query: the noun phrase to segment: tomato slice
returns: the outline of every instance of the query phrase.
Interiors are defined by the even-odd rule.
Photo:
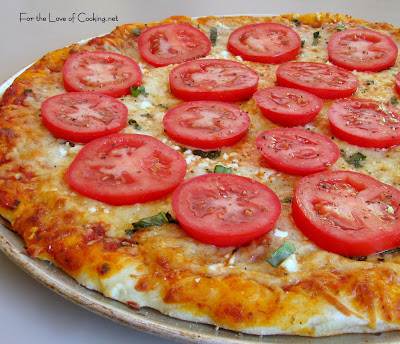
[[[369,176],[359,173],[347,171],[327,171],[304,177],[299,181],[295,191],[292,208],[295,224],[305,235],[322,249],[345,256],[356,257],[366,256],[399,247],[400,243],[400,191]]]
[[[97,92],[114,97],[120,97],[124,95],[130,94],[130,87],[141,85],[142,73],[138,64],[129,57],[115,53],[103,51],[86,52],[73,54],[65,63],[63,67],[63,79],[65,89],[70,92],[87,91],[92,91]]]
[[[342,98],[350,96],[354,93],[357,88],[359,81],[357,77],[348,71],[344,69],[335,66],[322,63],[312,62],[288,62],[279,66],[276,72],[278,84],[281,86],[296,88],[309,92],[323,99],[331,99]]]
[[[252,94],[257,90],[258,82],[258,74],[248,67],[241,63],[229,60],[213,59],[202,59],[200,60],[190,61],[180,65],[172,70],[169,77],[171,91],[176,97],[187,101],[198,100],[210,100],[230,102],[236,102],[251,98]]]
[[[194,238],[205,243],[221,247],[243,245],[265,234],[272,229],[281,212],[281,204],[274,192],[266,186],[245,177],[228,174],[211,173],[192,178],[179,186],[173,194],[172,201],[173,210],[178,221],[185,231]]]
[[[332,140],[325,136],[305,129],[297,128],[277,128],[260,133],[256,139],[256,145],[261,154],[273,168],[286,173],[297,175],[304,175],[324,171],[334,164],[338,159],[340,155],[340,151],[338,147]]]
[[[300,52],[301,40],[298,34],[292,29],[285,25],[277,23],[260,23],[258,24],[252,24],[243,26],[233,31],[229,38],[227,48],[232,54],[241,56],[245,60],[264,63],[275,64],[286,62],[295,58]]]
[[[398,48],[396,43],[389,37],[385,35],[369,29],[352,29],[338,32],[331,37],[328,43],[328,50],[329,60],[336,65],[349,70],[355,70],[365,72],[376,72],[385,69],[394,65],[398,54]]]
[[[196,101],[194,102],[186,102],[168,111],[163,120],[164,127],[168,135],[173,139],[178,142],[188,146],[203,149],[216,149],[232,145],[240,140],[246,133],[250,124],[250,119],[246,112],[233,104],[213,101]]]
[[[331,127],[333,133],[341,139],[353,144],[364,147],[386,148],[400,144],[400,110],[394,106],[369,99],[359,99],[354,98],[350,99],[344,99],[336,102],[329,108],[328,117]]]
[[[395,89],[399,95],[400,93],[400,72],[398,73],[397,74],[395,80]]]
[[[303,125],[315,118],[323,106],[323,101],[316,96],[308,92],[297,89],[277,86],[259,90],[254,93],[253,97],[265,117],[277,124],[284,126],[292,126]]]
[[[74,92],[54,96],[44,101],[41,107],[41,111],[43,122],[50,132],[55,136],[62,139],[82,143],[86,143],[99,137],[116,133],[126,126],[128,111],[127,107],[121,102],[115,98],[98,93],[92,92]]]
[[[181,63],[190,60],[207,55],[211,48],[211,43],[209,38],[202,32],[191,25],[182,23],[175,23],[162,25],[152,27],[141,33],[138,39],[138,46],[140,53],[145,61],[157,67],[173,64]]]
[[[112,205],[125,205],[146,202],[159,199],[173,191],[183,179],[186,173],[186,162],[180,154],[153,137],[134,134],[115,134],[94,140],[83,147],[69,167],[66,176],[71,187],[84,196]]]

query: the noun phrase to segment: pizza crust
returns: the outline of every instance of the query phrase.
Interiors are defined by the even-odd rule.
[[[143,83],[149,95],[136,97],[126,96],[121,99],[128,106],[130,116],[138,121],[142,128],[140,132],[130,126],[123,131],[154,136],[175,149],[181,148],[164,133],[161,121],[168,109],[181,103],[169,90],[168,75],[174,66],[155,68],[147,64],[138,53],[135,36],[130,30],[160,23],[123,25],[104,37],[95,38],[84,44],[77,44],[49,53],[18,77],[0,101],[0,213],[25,240],[28,254],[33,258],[48,260],[76,279],[78,283],[127,304],[133,308],[150,307],[170,316],[190,321],[208,323],[219,327],[256,335],[291,334],[306,336],[326,336],[344,333],[379,332],[399,329],[400,261],[398,254],[377,255],[360,262],[323,251],[306,239],[294,225],[290,215],[290,203],[283,203],[281,216],[271,232],[247,245],[236,248],[220,248],[200,243],[190,237],[175,223],[141,230],[131,235],[126,234],[132,223],[162,211],[172,213],[170,196],[144,204],[114,207],[83,197],[71,190],[65,179],[65,171],[83,145],[72,146],[52,136],[43,126],[40,116],[40,104],[49,97],[64,92],[61,70],[66,58],[79,51],[106,50],[124,54],[139,62],[144,74]],[[210,27],[218,27],[217,43],[207,57],[240,61],[260,74],[259,88],[275,86],[275,66],[246,62],[226,51],[226,43],[230,33],[237,27],[250,23],[274,21],[287,25],[296,30],[305,42],[297,61],[327,62],[326,43],[340,22],[348,28],[362,26],[390,35],[396,42],[400,42],[400,31],[389,24],[371,23],[346,16],[323,13],[303,15],[292,14],[274,17],[206,17],[195,20],[187,17],[171,17],[161,23],[183,22],[192,24],[208,35]],[[255,137],[262,131],[277,127],[262,116],[254,101],[250,100],[237,104],[249,113],[252,124],[246,137],[235,146],[224,148],[218,160],[196,157],[190,149],[182,153],[188,164],[187,179],[203,174],[219,163],[231,168],[234,173],[252,178],[269,186],[282,199],[292,195],[298,178],[273,170],[263,161],[254,144]],[[369,160],[359,171],[373,176],[381,181],[400,188],[399,148],[386,150],[363,149]],[[398,60],[395,66],[379,73],[354,73],[361,81],[355,96],[386,101],[395,95],[392,84],[400,66]],[[285,240],[295,243],[297,252],[287,261],[275,269],[265,261]],[[326,111],[333,101],[326,101],[321,114],[306,127],[331,137]],[[361,149],[335,138],[340,148],[348,155]],[[355,170],[341,157],[331,169]],[[314,48],[311,44],[315,30],[320,30],[320,44]],[[372,78],[376,81],[371,86],[366,82]]]

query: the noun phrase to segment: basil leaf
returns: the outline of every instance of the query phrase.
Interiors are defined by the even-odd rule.
[[[271,266],[275,267],[279,266],[282,262],[292,254],[294,253],[296,249],[294,244],[286,241],[271,255],[271,257],[266,260]]]
[[[347,258],[358,261],[366,261],[368,257],[367,256],[363,256],[361,257],[347,257]]]
[[[133,119],[129,119],[128,122],[129,125],[135,125],[135,129],[140,130],[141,130],[141,127],[137,121]]]
[[[297,19],[293,19],[292,21],[295,26],[297,27],[301,25],[303,23],[301,21]]]
[[[358,152],[346,158],[345,159],[346,162],[350,164],[356,166],[354,167],[359,168],[363,166],[360,162],[364,160],[368,157],[367,156],[360,152]]]
[[[139,29],[132,29],[131,32],[132,33],[138,36],[142,33],[141,32]]]
[[[232,172],[233,171],[229,168],[227,168],[221,165],[216,165],[214,168],[214,172],[212,173],[222,173],[231,174]]]
[[[285,199],[280,200],[281,203],[291,203],[293,198],[294,197],[289,196],[287,197],[283,198]]]
[[[144,94],[142,95],[147,96],[148,94],[145,90],[145,88],[142,84],[141,86],[131,87],[130,89],[131,95],[133,95],[135,97],[139,96],[140,94]]]
[[[161,212],[158,214],[150,217],[144,218],[140,220],[131,224],[135,227],[133,228],[146,228],[152,226],[160,226],[165,223],[168,223],[169,221],[165,212]]]
[[[390,102],[393,106],[397,106],[399,102],[397,98],[398,97],[393,96],[390,100]]]
[[[201,157],[204,158],[214,159],[219,157],[221,153],[221,151],[209,151],[195,150],[194,149],[193,154]]]
[[[317,46],[318,45],[318,41],[320,37],[320,33],[321,32],[317,31],[313,33],[313,37],[314,37],[312,44],[313,46]]]
[[[340,25],[337,25],[335,29],[339,31],[347,30],[346,29],[346,27],[342,24],[338,24]]]
[[[400,252],[400,248],[396,248],[394,249],[385,251],[378,253],[381,254],[391,254]]]
[[[210,39],[212,46],[215,46],[216,44],[217,39],[218,35],[218,31],[216,27],[211,27],[210,30]]]

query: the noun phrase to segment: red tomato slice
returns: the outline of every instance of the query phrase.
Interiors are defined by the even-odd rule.
[[[376,72],[387,68],[393,66],[397,58],[398,52],[397,44],[389,37],[383,34],[367,29],[353,29],[338,32],[331,37],[328,43],[328,50],[329,60],[337,66],[350,70],[355,70],[365,72]]]
[[[227,48],[232,54],[241,56],[245,60],[264,63],[275,64],[286,62],[295,58],[300,52],[301,40],[298,34],[290,28],[282,24],[276,23],[260,23],[258,24],[252,24],[243,26],[235,30],[229,37]]]
[[[281,86],[296,88],[309,92],[323,99],[331,99],[342,98],[350,96],[354,93],[357,88],[359,81],[357,77],[348,71],[344,69],[335,66],[322,63],[310,62],[288,62],[279,66],[276,72],[278,84]]]
[[[186,102],[168,111],[163,120],[164,127],[168,135],[173,139],[178,142],[188,146],[203,149],[217,149],[223,147],[232,145],[241,139],[246,133],[250,124],[250,119],[246,112],[238,107],[229,103],[210,101],[197,101],[195,102]]]
[[[153,137],[134,134],[115,134],[94,140],[83,147],[67,170],[67,180],[73,189],[85,196],[113,205],[125,205],[146,202],[159,199],[173,191],[183,179],[186,173],[186,162],[180,154]]]
[[[274,192],[266,186],[248,178],[235,175],[211,173],[192,178],[179,186],[174,193],[172,199],[172,207],[179,224],[194,238],[205,243],[221,247],[243,245],[265,234],[272,229],[281,212],[281,204]]]
[[[62,139],[82,143],[86,143],[94,139],[119,132],[126,124],[128,113],[128,109],[123,103],[116,99],[99,93],[91,92],[74,92],[54,96],[44,101],[41,107],[41,111],[43,122],[50,132],[55,136]]]
[[[92,91],[97,92],[114,97],[120,97],[124,95],[130,94],[130,87],[141,85],[142,73],[138,64],[127,56],[115,53],[103,51],[92,51],[90,52],[77,53],[68,58],[63,67],[63,77],[65,89],[70,92],[87,91]]]
[[[331,127],[333,133],[341,139],[353,144],[364,147],[386,148],[400,144],[400,110],[391,105],[368,99],[344,99],[335,103],[329,108],[328,117]]]
[[[399,95],[400,93],[400,72],[396,75],[395,84],[395,89]]]
[[[236,102],[251,98],[252,94],[257,90],[258,82],[258,74],[247,66],[238,62],[228,60],[214,59],[203,59],[184,63],[172,70],[169,77],[171,90],[174,95],[179,98],[187,101],[198,100],[210,100],[230,102]]]
[[[281,87],[272,87],[259,90],[253,95],[253,97],[265,117],[277,124],[284,126],[292,126],[303,125],[311,121],[319,112],[323,106],[323,101],[316,96],[308,92],[292,88]]]
[[[268,130],[259,134],[256,141],[257,148],[270,165],[277,170],[296,175],[305,175],[326,170],[336,162],[340,155],[340,151],[338,147],[332,140],[325,136],[305,129],[297,128],[276,128],[278,129]]]
[[[347,171],[327,171],[304,177],[299,181],[295,191],[292,208],[294,221],[297,226],[305,235],[322,249],[345,256],[354,257],[366,256],[399,247],[400,243],[400,191],[373,178],[363,174]]]
[[[207,55],[211,48],[211,43],[208,37],[202,32],[191,25],[182,23],[175,23],[156,26],[152,27],[141,33],[138,39],[138,46],[140,53],[145,61],[157,67],[173,64],[181,63],[190,60]]]

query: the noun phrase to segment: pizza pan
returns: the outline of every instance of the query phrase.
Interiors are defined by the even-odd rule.
[[[72,278],[51,263],[29,257],[26,253],[23,239],[8,228],[5,220],[0,225],[0,249],[6,256],[20,267],[27,273],[47,287],[71,301],[85,308],[105,317],[122,324],[172,341],[190,343],[225,344],[252,344],[256,343],[277,344],[332,344],[340,343],[344,344],[365,343],[381,344],[386,343],[400,343],[400,333],[396,331],[379,334],[351,334],[319,338],[314,338],[294,336],[260,336],[241,334],[208,325],[189,322],[172,318],[152,309],[146,308],[135,310],[121,303],[106,297],[99,293],[88,289],[80,285]],[[17,73],[0,86],[0,97],[11,84],[15,78],[25,70],[28,66]]]

